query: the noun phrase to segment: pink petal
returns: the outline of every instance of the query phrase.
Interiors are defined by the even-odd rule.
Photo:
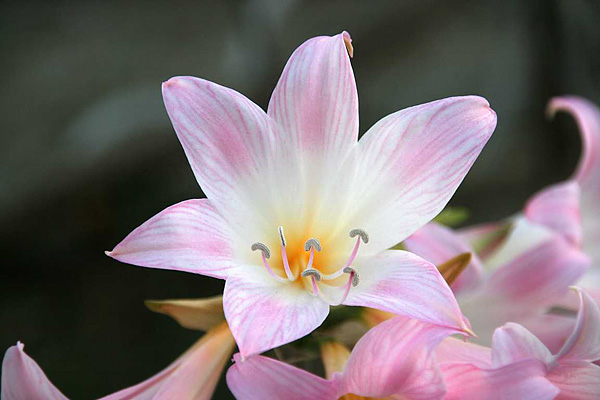
[[[575,96],[565,96],[563,97],[556,97],[551,100],[548,106],[548,114],[553,115],[559,111],[564,111],[570,113],[575,119],[579,127],[583,145],[583,154],[580,160],[575,177],[579,181],[585,186],[590,185],[600,190],[600,109],[589,101],[583,98]]]
[[[233,90],[202,79],[191,77],[173,77],[163,84],[163,96],[166,108],[198,182],[207,196],[212,200],[216,200],[219,206],[234,205],[230,209],[241,207],[251,200],[248,195],[262,172],[268,169],[268,161],[273,150],[274,133],[271,120],[262,109],[242,95]]]
[[[426,225],[416,232],[403,242],[405,249],[425,259],[438,266],[454,257],[467,252],[474,253],[472,249],[451,229],[432,222]],[[471,262],[451,286],[454,293],[475,288],[481,283],[483,272],[483,268],[477,256],[473,253]]]
[[[262,356],[254,356],[244,361],[240,361],[240,357],[237,353],[234,357],[235,362],[229,369],[226,376],[228,387],[237,399],[249,400],[283,399],[290,400],[304,400],[308,399],[321,400],[334,400],[338,398],[336,391],[336,384],[332,382],[282,362]]]
[[[580,305],[576,323],[572,333],[556,357],[560,360],[561,364],[565,360],[580,360],[592,362],[596,361],[600,359],[600,308],[596,302],[585,292],[578,288],[574,288],[578,293],[580,300]]]
[[[545,314],[541,315],[536,315],[519,322],[521,324],[531,332],[550,350],[552,354],[556,354],[562,347],[572,332],[576,321],[575,317],[570,315],[550,314]]]
[[[381,324],[370,330],[366,335],[361,338],[352,351],[342,378],[347,392],[364,396],[382,397],[394,394],[400,394],[409,398],[437,398],[444,395],[444,383],[435,361],[433,351],[440,341],[451,334],[457,333],[456,329],[426,324],[416,320],[400,317],[396,317]]]
[[[532,358],[540,360],[550,368],[555,366],[554,357],[545,345],[534,335],[522,326],[514,323],[508,323],[495,330],[493,337],[492,352],[492,364],[495,368],[515,363],[519,361]]]
[[[582,238],[581,225],[581,217],[579,208],[580,192],[578,183],[574,181],[568,181],[544,189],[532,197],[528,202],[524,210],[525,216],[531,221],[548,227],[564,235],[568,240],[577,245],[581,243]]]
[[[323,173],[328,171],[327,163],[337,164],[357,142],[358,134],[358,94],[347,48],[351,40],[347,31],[332,37],[322,36],[309,39],[294,51],[287,63],[269,102],[268,113],[278,124],[288,146],[301,152],[313,162],[318,164]]]
[[[450,199],[474,162],[496,126],[496,115],[484,98],[473,96],[449,98],[405,109],[390,115],[377,122],[361,139],[358,145],[358,166],[348,165],[345,170],[357,169],[357,173],[354,198],[360,199],[356,206],[353,226],[357,226],[367,231],[371,238],[367,252],[376,253],[389,248],[405,239],[438,214]],[[349,163],[356,163],[352,158]]]
[[[555,236],[528,250],[499,267],[490,277],[486,292],[489,296],[500,298],[509,307],[513,307],[513,316],[522,315],[545,306],[550,306],[567,292],[569,286],[576,282],[590,266],[590,259],[560,236]]]
[[[545,378],[546,370],[545,366],[541,361],[530,359],[495,369],[481,369],[472,364],[460,363],[447,363],[440,366],[444,374],[447,390],[446,400],[481,399],[491,400],[522,399],[550,400],[555,398],[560,390]]]
[[[583,247],[586,253],[594,259],[596,265],[600,260],[600,139],[600,110],[592,103],[580,97],[571,96],[553,98],[548,107],[548,112],[552,115],[559,111],[569,112],[575,119],[579,127],[583,145],[583,153],[576,171],[574,177],[581,186],[581,208],[583,231]]]
[[[105,397],[99,400],[137,400],[180,399],[206,400],[211,399],[222,372],[234,349],[235,343],[226,323],[212,329],[187,351],[168,367],[156,375],[143,382]]]
[[[556,399],[559,400],[569,400],[573,399],[582,400],[597,400],[600,396],[600,367],[583,361],[578,361],[570,360],[564,362],[558,367],[552,370],[547,377],[552,383],[560,389],[560,393]]]
[[[238,345],[242,356],[246,357],[263,352],[298,339],[308,334],[322,324],[329,312],[329,305],[318,297],[312,295],[302,287],[291,283],[280,283],[274,280],[262,269],[251,267],[247,267],[233,274],[226,282],[223,301],[225,316]]]
[[[457,362],[473,364],[481,368],[491,368],[491,349],[487,347],[482,346],[461,340],[456,338],[450,337],[441,342],[436,349],[436,357],[439,363]]]
[[[348,305],[370,307],[434,324],[453,328],[465,332],[470,332],[470,327],[467,320],[462,314],[454,296],[447,284],[434,265],[411,253],[398,250],[389,250],[377,256],[360,260],[359,264],[354,265],[360,277],[360,283],[350,290],[350,294],[344,304]]]
[[[24,345],[20,342],[15,346],[10,347],[6,352],[3,360],[2,367],[1,398],[5,400],[66,400],[67,398],[51,383],[37,363],[32,359],[23,351]]]
[[[132,232],[107,255],[119,261],[135,265],[155,268],[177,270],[201,274],[224,279],[235,265],[233,253],[230,242],[230,233],[225,222],[217,213],[211,201],[204,199],[198,199],[181,202],[166,209],[154,216]]]

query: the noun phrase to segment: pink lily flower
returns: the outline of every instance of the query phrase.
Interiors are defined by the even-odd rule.
[[[139,226],[107,255],[123,262],[146,267],[186,271],[226,280],[224,292],[224,314],[244,358],[296,340],[317,328],[327,316],[331,305],[368,306],[469,332],[469,327],[446,283],[433,265],[410,253],[388,250],[434,217],[448,202],[495,128],[496,116],[485,99],[474,96],[448,98],[396,112],[379,121],[358,141],[358,97],[350,60],[353,50],[349,33],[309,39],[292,54],[273,93],[266,113],[240,93],[197,77],[174,77],[163,84],[163,95],[167,110],[196,178],[209,199],[189,200],[170,207]]]
[[[449,338],[442,342],[436,352],[447,386],[447,399],[495,399],[518,398],[553,399],[596,399],[600,397],[600,367],[592,362],[600,360],[600,309],[597,303],[586,293],[575,287],[579,297],[580,306],[576,322],[570,335],[558,352],[554,354],[533,334],[521,325],[509,323],[495,331],[491,349]]]
[[[523,217],[515,221],[500,245],[496,245],[494,251],[482,260],[474,253],[470,263],[459,278],[451,285],[463,312],[468,318],[478,336],[473,341],[488,345],[496,328],[508,322],[517,322],[529,327],[553,348],[563,342],[575,320],[566,316],[546,314],[555,304],[569,292],[569,287],[577,282],[589,267],[591,261],[579,248],[562,236],[545,227],[530,222]],[[470,245],[451,229],[431,222],[402,243],[406,249],[436,264],[465,252],[474,252]]]
[[[161,399],[206,400],[211,398],[222,372],[232,353],[235,346],[233,338],[226,324],[222,323],[212,329],[187,351],[163,371],[143,382],[105,397],[99,400],[157,400]],[[2,366],[2,377],[1,396],[3,400],[63,400],[67,399],[49,380],[37,363],[26,354],[23,350],[24,345],[20,342],[15,346],[10,347],[5,354]]]
[[[244,361],[240,360],[239,354],[234,356],[235,364],[230,367],[227,373],[227,383],[233,394],[240,400],[279,399],[302,400],[306,399],[317,400],[357,399],[365,397],[372,398],[386,398],[390,396],[411,399],[442,399],[445,392],[444,382],[436,363],[434,348],[447,336],[462,332],[453,328],[434,325],[403,317],[397,317],[386,321],[372,329],[360,339],[348,357],[339,348],[323,353],[328,380],[293,366],[264,356],[254,356]]]

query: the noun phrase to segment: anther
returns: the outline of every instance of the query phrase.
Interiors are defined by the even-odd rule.
[[[317,282],[321,280],[321,275],[319,271],[311,268],[312,269],[307,269],[302,272],[301,274],[303,277],[307,277],[311,276],[315,278]]]
[[[369,241],[369,237],[367,233],[367,232],[362,229],[354,228],[356,229],[352,229],[349,233],[349,235],[352,239],[353,238],[359,235],[363,242],[363,243],[367,244]]]
[[[343,271],[344,273],[351,274],[352,282],[352,286],[355,287],[359,284],[359,275],[354,268],[349,267],[345,267]]]
[[[305,246],[304,247],[305,251],[310,251],[312,247],[313,248],[318,252],[319,252],[323,249],[322,248],[321,244],[318,239],[314,238],[310,238],[305,242]]]
[[[278,226],[278,231],[280,236],[280,240],[282,244],[282,246],[286,247],[286,242],[282,226]]]
[[[268,247],[264,244],[259,242],[255,242],[257,243],[252,244],[251,249],[253,251],[260,250],[267,259],[271,258],[270,257],[270,251]]]

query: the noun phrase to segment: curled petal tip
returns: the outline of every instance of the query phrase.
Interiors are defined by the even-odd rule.
[[[113,252],[108,250],[104,251],[104,254],[110,257],[114,256],[113,255]]]
[[[350,57],[351,58],[353,58],[353,52],[352,39],[350,35],[347,31],[343,31],[342,34],[345,46]]]

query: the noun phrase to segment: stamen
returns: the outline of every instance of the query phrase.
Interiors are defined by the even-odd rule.
[[[349,235],[352,239],[353,238],[357,236],[360,236],[364,243],[367,244],[369,241],[369,237],[367,233],[363,229],[355,228],[350,231]]]
[[[318,290],[318,294],[321,299],[326,302],[333,306],[341,305],[347,298],[349,294],[350,288],[356,286],[358,283],[358,275],[356,271],[352,268],[347,268],[347,271],[343,271],[350,275],[347,282],[344,286],[343,290],[343,294],[341,298],[338,302],[334,302],[325,295],[319,288],[313,280],[313,292],[316,288]]]
[[[358,229],[353,229],[348,233],[351,238],[357,237],[355,245],[353,250],[349,258],[345,264],[338,270],[331,274],[327,275],[322,275],[323,280],[330,280],[335,279],[339,277],[344,273],[346,273],[346,269],[350,267],[352,263],[355,259],[357,255],[361,240],[366,244],[368,243],[369,237],[365,230]]]
[[[321,275],[319,271],[315,269],[306,269],[300,274],[304,277],[308,277],[309,276],[313,277],[316,281],[320,281],[321,279]]]
[[[270,256],[270,251],[266,245],[259,242],[255,242],[251,247],[252,251],[260,250],[263,263],[266,269],[271,276],[280,282],[287,282],[287,280],[281,277],[274,272],[270,267],[267,260]]]
[[[296,279],[295,278],[293,274],[289,265],[289,263],[286,251],[286,242],[285,237],[283,231],[283,227],[279,225],[278,229],[282,246],[281,247],[282,258],[285,272],[288,279],[288,280],[292,281]]]
[[[323,249],[319,240],[315,238],[310,238],[305,242],[305,246],[304,247],[305,251],[309,251],[313,248],[316,249],[317,252],[319,252]]]
[[[278,230],[280,236],[280,240],[282,244],[282,246],[286,247],[286,242],[282,226],[280,226],[279,225]]]
[[[261,251],[266,258],[267,259],[271,258],[270,257],[270,251],[268,247],[264,244],[259,242],[255,242],[257,243],[252,244],[251,249],[252,251],[261,250]]]

